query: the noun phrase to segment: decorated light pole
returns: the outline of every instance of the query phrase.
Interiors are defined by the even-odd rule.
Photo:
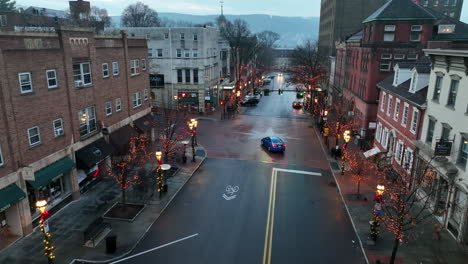
[[[157,161],[158,164],[156,170],[156,182],[158,189],[157,188],[160,197],[161,197],[163,189],[163,183],[164,185],[163,178],[163,177],[161,173],[162,157],[162,152],[160,151],[156,151],[155,154]]]
[[[196,130],[195,130],[193,122],[188,122],[189,129],[190,129],[192,133],[191,137],[192,145],[192,162],[193,162],[197,161],[195,159],[195,138]]]
[[[44,237],[43,241],[44,245],[44,255],[48,258],[48,262],[49,264],[53,263],[53,259],[55,259],[55,255],[53,253],[54,248],[51,244],[51,234],[49,228],[48,220],[46,220],[50,217],[50,213],[46,210],[47,202],[46,200],[38,200],[35,205],[39,209],[41,216],[39,223],[39,226],[42,233],[43,231]]]
[[[370,226],[370,233],[371,239],[375,242],[379,233],[380,220],[382,208],[382,205],[381,205],[383,197],[383,194],[385,190],[385,186],[383,185],[377,185],[376,195],[375,196],[373,200],[375,201],[373,212],[373,217],[371,221],[369,222]]]
[[[198,125],[198,121],[197,120],[192,118],[191,121],[192,125],[193,123],[194,139],[196,147],[198,145],[197,142],[196,130]]]

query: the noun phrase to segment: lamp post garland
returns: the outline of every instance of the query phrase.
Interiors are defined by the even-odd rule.
[[[157,168],[156,169],[157,174],[156,175],[156,180],[157,188],[160,197],[161,197],[163,190],[164,185],[163,176],[161,173],[162,157],[162,152],[160,151],[156,151],[155,154],[158,164]]]
[[[196,161],[195,157],[196,155],[195,151],[196,139],[195,140],[196,134],[196,129],[197,121],[195,119],[191,119],[191,121],[189,122],[187,122],[190,130],[191,130],[192,134],[191,132],[192,154],[192,162],[194,162]]]
[[[43,241],[44,245],[44,254],[48,259],[48,263],[51,264],[53,263],[53,259],[55,259],[55,256],[53,252],[54,248],[55,247],[51,245],[51,234],[49,230],[48,220],[47,219],[51,216],[47,209],[46,211],[47,201],[45,200],[38,200],[35,205],[39,209],[41,216],[39,223],[39,226],[42,233],[43,231],[44,237]]]

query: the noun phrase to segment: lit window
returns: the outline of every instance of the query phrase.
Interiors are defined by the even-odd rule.
[[[33,91],[32,81],[31,74],[30,72],[24,72],[18,74],[21,91],[22,94],[27,93],[29,93]]]
[[[108,116],[112,115],[112,103],[109,101],[105,103],[105,110],[106,116]]]
[[[63,123],[63,119],[60,118],[53,121],[54,135],[56,137],[60,136],[64,134]]]
[[[29,142],[30,146],[34,146],[39,144],[41,143],[39,127],[38,126],[34,126],[36,127],[29,128],[27,132],[28,132],[28,134]]]
[[[57,80],[56,71],[55,69],[51,69],[53,70],[48,70],[46,71],[47,83],[49,89],[53,88],[57,88],[58,86]]]
[[[103,78],[105,78],[109,77],[109,67],[108,63],[103,63],[102,66]]]
[[[80,131],[80,136],[85,136],[93,133],[97,131],[97,123],[95,111],[95,107],[93,106],[80,110],[78,113],[78,117],[80,125],[79,129]]]
[[[446,34],[453,33],[455,29],[455,25],[439,25],[438,29],[438,33],[441,34]]]

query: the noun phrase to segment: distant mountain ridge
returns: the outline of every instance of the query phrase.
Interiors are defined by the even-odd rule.
[[[280,47],[285,47],[292,48],[308,39],[317,40],[318,38],[319,24],[319,17],[297,17],[275,16],[260,14],[254,14],[250,15],[225,15],[228,20],[241,19],[245,20],[249,25],[250,30],[255,33],[268,30],[278,33],[282,38],[274,44]],[[209,22],[214,22],[218,15],[195,15],[175,13],[167,13],[163,12],[159,14],[160,18],[165,18],[174,21],[183,21],[190,22],[194,24],[201,24]],[[112,19],[114,26],[119,27],[120,23],[120,16],[113,16]]]

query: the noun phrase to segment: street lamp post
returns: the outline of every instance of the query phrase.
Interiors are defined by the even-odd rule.
[[[382,209],[381,205],[383,197],[383,194],[385,190],[385,186],[383,185],[377,185],[376,195],[375,196],[373,200],[375,201],[374,208],[373,217],[371,221],[369,222],[370,226],[370,233],[371,239],[375,242],[379,233],[380,219]]]
[[[157,165],[158,163],[156,170],[157,173],[156,178],[156,184],[157,182],[159,196],[161,197],[162,194],[163,182],[161,171],[162,159],[162,152],[160,151],[156,151],[155,154],[157,161]]]
[[[48,259],[48,263],[51,264],[53,263],[53,259],[55,259],[55,254],[54,256],[53,251],[54,247],[51,244],[51,234],[49,228],[48,220],[46,220],[50,217],[50,213],[46,210],[47,202],[46,200],[40,200],[36,202],[35,206],[39,209],[41,216],[39,223],[40,229],[43,232],[44,236],[43,242],[44,244],[44,254]]]
[[[194,123],[192,122],[188,122],[189,129],[190,129],[192,133],[191,137],[192,149],[192,162],[193,162],[197,161],[195,159],[195,137],[196,131],[194,127]],[[194,120],[193,118],[192,120]]]
[[[193,124],[194,130],[193,128],[194,134],[194,138],[196,147],[198,145],[197,142],[196,130],[198,125],[198,121],[195,119],[191,119],[191,121]]]
[[[161,172],[162,178],[162,192],[165,193],[167,192],[168,186],[166,180],[166,175],[167,171],[172,167],[168,164],[162,164],[161,166],[162,174]]]

